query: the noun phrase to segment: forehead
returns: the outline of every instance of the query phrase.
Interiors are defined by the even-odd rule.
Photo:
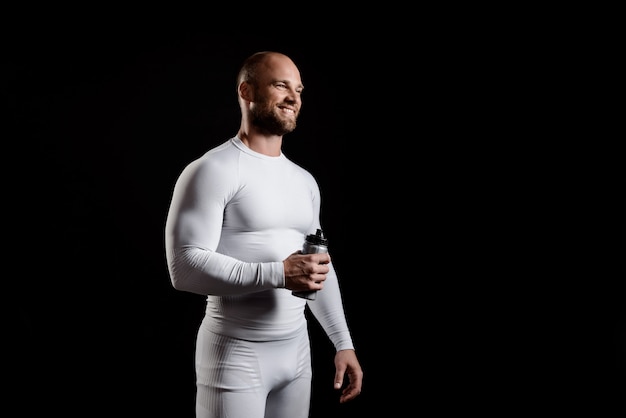
[[[302,83],[300,73],[296,65],[289,58],[280,56],[272,56],[267,59],[261,66],[262,71],[259,72],[259,78],[266,82],[283,81],[296,86],[302,86]]]

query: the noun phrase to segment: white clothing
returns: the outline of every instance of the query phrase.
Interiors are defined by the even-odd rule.
[[[201,373],[205,333],[253,342],[265,342],[298,339],[306,328],[305,306],[306,302],[337,350],[354,349],[345,317],[337,276],[332,264],[323,288],[312,302],[292,295],[284,286],[283,260],[301,248],[306,235],[314,233],[320,226],[320,192],[316,181],[310,173],[291,161],[283,154],[273,157],[258,153],[250,149],[236,136],[205,154],[185,167],[175,185],[165,228],[165,244],[167,264],[172,284],[178,290],[207,295],[207,306],[196,349],[197,371]]]

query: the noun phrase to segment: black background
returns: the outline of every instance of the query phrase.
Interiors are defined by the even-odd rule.
[[[376,152],[358,152],[371,142],[373,110],[358,116],[368,123],[358,129],[353,128],[354,107],[367,107],[366,95],[352,78],[350,54],[340,43],[303,45],[280,36],[233,36],[192,33],[158,34],[129,29],[106,32],[85,28],[79,33],[59,30],[24,33],[10,51],[10,76],[7,88],[14,145],[21,151],[14,174],[19,177],[11,207],[20,220],[15,226],[21,251],[14,328],[17,337],[11,341],[19,356],[11,365],[19,377],[15,385],[19,408],[88,416],[88,411],[117,412],[137,416],[193,417],[194,399],[193,349],[196,331],[203,314],[204,297],[175,291],[170,284],[164,257],[164,224],[174,182],[186,164],[237,133],[240,115],[235,92],[236,71],[245,57],[259,50],[276,50],[289,54],[300,67],[306,88],[303,111],[296,131],[285,138],[284,154],[311,171],[321,185],[323,203],[323,222],[345,293],[345,306],[367,377],[364,391],[374,393],[376,385],[389,385],[374,369],[375,359],[394,355],[380,350],[381,332],[389,334],[376,301],[377,291],[357,282],[376,278],[360,276],[372,269],[355,257],[352,242],[376,233],[366,224],[377,206],[368,202],[373,196],[359,194],[378,187]],[[333,349],[316,322],[311,325],[315,369],[312,416],[361,413],[374,406],[377,398],[364,396],[351,404],[339,405],[333,386]],[[381,151],[393,145],[386,140]]]
[[[515,140],[528,133],[526,105],[510,98],[524,90],[508,64],[492,58],[498,48],[478,47],[462,38],[449,43],[435,37],[392,51],[362,34],[304,40],[285,35],[256,35],[98,27],[64,28],[61,24],[53,30],[23,30],[6,41],[8,75],[3,84],[8,113],[6,226],[11,233],[11,286],[3,298],[11,310],[7,362],[15,417],[54,412],[76,417],[101,415],[193,417],[194,399],[193,346],[205,303],[202,297],[172,290],[167,273],[163,242],[164,223],[174,182],[185,164],[237,133],[240,115],[235,92],[235,73],[245,57],[259,50],[278,50],[291,56],[301,70],[305,90],[299,127],[284,139],[284,154],[313,173],[322,189],[322,220],[344,293],[345,308],[365,375],[362,396],[341,406],[333,389],[333,348],[315,322],[311,323],[314,369],[312,417],[359,416],[382,410],[389,416],[407,416],[407,410],[428,416],[448,416],[462,412],[499,416],[540,409],[558,413],[565,409],[624,410],[623,176],[607,194],[596,192],[611,219],[601,225],[612,231],[604,256],[612,263],[595,278],[593,290],[583,285],[586,303],[571,297],[570,275],[558,273],[565,263],[579,271],[579,264],[561,256],[563,235],[572,217],[557,201],[570,198],[561,179],[543,177],[556,162],[546,144],[528,149]],[[579,354],[589,341],[581,336],[586,331],[603,350],[593,349],[582,367]]]

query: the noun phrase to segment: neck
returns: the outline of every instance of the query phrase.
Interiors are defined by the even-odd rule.
[[[261,154],[277,157],[281,155],[282,140],[282,136],[270,135],[270,136],[259,134],[261,133],[247,131],[243,128],[238,131],[237,135],[242,142],[250,149]]]

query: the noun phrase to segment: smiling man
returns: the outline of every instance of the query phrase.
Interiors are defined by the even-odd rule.
[[[240,127],[236,135],[189,164],[182,172],[175,185],[165,228],[165,244],[167,263],[172,285],[178,290],[206,295],[206,311],[197,335],[195,360],[196,376],[196,417],[201,418],[305,418],[309,416],[312,372],[310,346],[305,309],[306,303],[336,349],[334,386],[339,392],[339,402],[348,402],[360,395],[363,376],[344,312],[338,279],[329,253],[301,254],[304,237],[320,229],[320,191],[314,176],[282,154],[282,137],[295,129],[302,104],[303,85],[298,68],[288,55],[267,51],[254,54],[245,60],[237,76],[237,93],[242,116]],[[292,292],[317,291],[317,298],[309,300],[294,296]]]

